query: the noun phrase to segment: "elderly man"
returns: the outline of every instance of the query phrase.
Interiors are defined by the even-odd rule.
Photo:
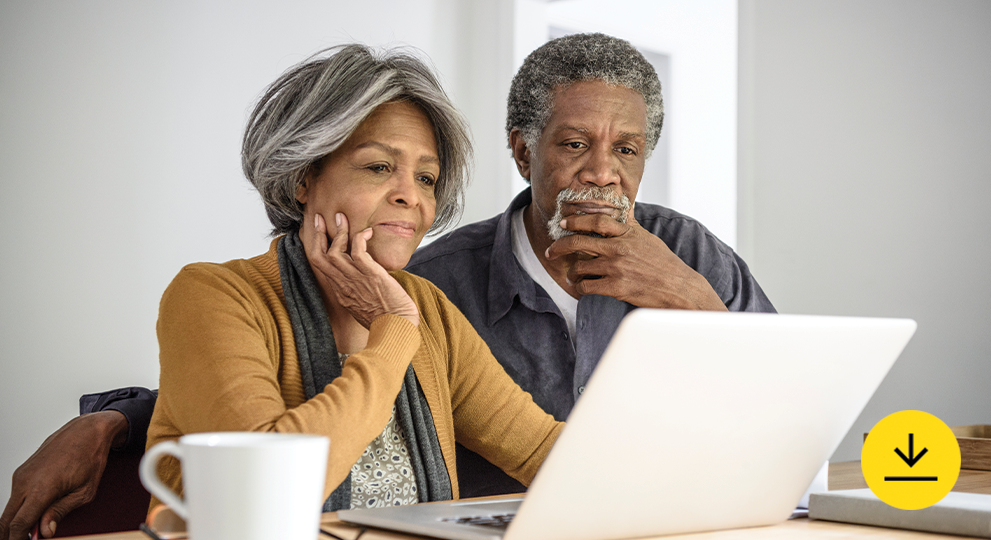
[[[660,83],[653,68],[628,42],[600,34],[581,34],[555,39],[531,53],[513,80],[508,101],[507,129],[508,143],[520,174],[530,183],[502,215],[457,229],[415,253],[407,269],[432,281],[461,309],[514,380],[554,417],[565,421],[624,314],[638,307],[774,312],[772,306],[740,258],[699,223],[667,208],[634,202],[646,162],[660,135],[663,113]],[[144,389],[127,389],[83,398],[83,412],[103,411],[75,419],[52,436],[15,474],[13,494],[0,520],[0,539],[17,538],[25,526],[41,517],[43,535],[50,536],[50,524],[91,497],[111,445],[141,446],[155,396]],[[523,486],[466,449],[458,447],[458,468],[463,497],[523,490]]]
[[[514,380],[556,419],[565,420],[622,318],[636,307],[774,312],[743,260],[696,221],[659,205],[634,203],[647,159],[659,140],[663,118],[660,82],[650,63],[627,42],[600,34],[581,34],[555,39],[531,53],[514,78],[510,90],[506,128],[510,148],[520,174],[530,183],[502,215],[460,228],[415,253],[407,269],[432,281],[461,309]],[[523,490],[522,486],[479,457],[459,447],[458,466],[466,494],[476,495]]]

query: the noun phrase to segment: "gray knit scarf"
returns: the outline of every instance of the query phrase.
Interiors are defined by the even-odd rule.
[[[279,239],[277,250],[282,286],[293,331],[306,398],[312,398],[341,374],[342,369],[327,312],[323,304],[318,285],[297,232],[292,232]],[[438,440],[431,413],[411,364],[407,370],[403,384],[395,401],[397,421],[405,433],[420,502],[447,500],[452,498],[451,484]],[[324,504],[324,512],[351,508],[351,480],[349,475],[331,494]]]

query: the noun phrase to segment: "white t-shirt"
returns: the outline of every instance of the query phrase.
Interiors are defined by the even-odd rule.
[[[548,293],[561,312],[565,319],[571,341],[574,348],[576,341],[576,325],[578,301],[567,292],[551,277],[535,254],[526,233],[523,215],[525,207],[513,213],[511,234],[514,255],[528,275]]]

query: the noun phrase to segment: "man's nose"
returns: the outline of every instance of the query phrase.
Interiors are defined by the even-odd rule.
[[[587,160],[579,174],[579,180],[583,183],[592,184],[600,187],[620,183],[619,166],[618,161],[614,155],[611,148],[598,148],[590,150],[587,154]]]

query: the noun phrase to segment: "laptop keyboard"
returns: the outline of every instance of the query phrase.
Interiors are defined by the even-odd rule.
[[[474,516],[442,518],[442,521],[468,525],[475,525],[495,528],[500,529],[506,529],[516,513],[507,513],[505,514]]]

